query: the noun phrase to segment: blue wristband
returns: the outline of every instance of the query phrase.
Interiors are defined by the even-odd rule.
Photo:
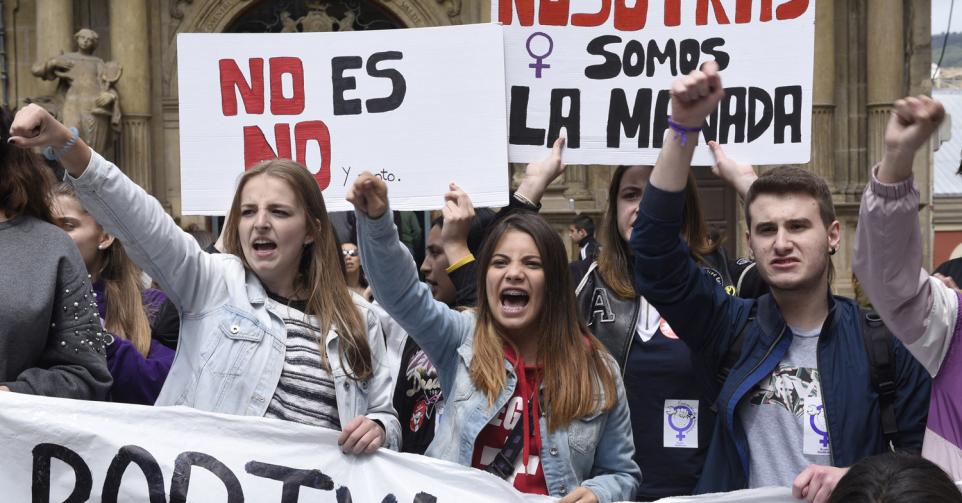
[[[71,137],[66,143],[56,150],[52,145],[48,145],[43,151],[43,156],[47,159],[52,161],[54,160],[58,160],[75,146],[79,138],[79,130],[75,127],[70,127]]]

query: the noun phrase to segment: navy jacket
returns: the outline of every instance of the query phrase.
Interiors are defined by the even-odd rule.
[[[770,375],[787,353],[793,337],[772,297],[766,294],[756,301],[729,296],[697,267],[680,235],[684,194],[662,191],[649,184],[644,193],[630,243],[635,256],[635,287],[662,315],[680,338],[690,346],[698,364],[706,366],[711,376],[717,373],[731,344],[747,324],[752,305],[757,302],[756,319],[747,330],[738,360],[722,384],[710,383],[710,397],[715,397],[718,417],[704,468],[695,493],[730,491],[747,487],[750,455],[745,429],[736,411],[739,401],[757,384]],[[852,299],[836,296],[829,296],[830,312],[823,326],[817,347],[817,358],[834,467],[850,466],[862,458],[887,451],[881,430],[878,396],[871,383],[869,362],[863,345],[859,307]],[[899,341],[893,339],[897,366],[897,390],[896,409],[899,434],[893,441],[896,449],[919,452],[927,418],[930,378]]]

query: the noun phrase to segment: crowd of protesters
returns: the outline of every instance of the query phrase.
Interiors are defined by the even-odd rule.
[[[614,173],[601,226],[584,216],[571,221],[568,234],[579,255],[571,264],[559,233],[538,215],[545,188],[563,172],[563,137],[542,160],[529,165],[507,208],[474,210],[468,194],[452,183],[428,232],[423,263],[413,261],[411,239],[402,239],[384,181],[362,173],[348,192],[355,232],[339,238],[318,186],[303,167],[290,160],[265,160],[241,176],[219,242],[207,248],[178,226],[153,198],[36,104],[2,117],[0,151],[0,391],[150,405],[185,405],[207,411],[265,417],[336,429],[343,453],[362,456],[384,448],[444,459],[505,478],[522,492],[556,496],[564,502],[650,501],[664,497],[770,486],[791,487],[794,497],[808,501],[962,501],[952,482],[962,477],[962,295],[952,280],[923,270],[917,193],[912,180],[912,160],[945,116],[941,104],[923,96],[898,101],[885,133],[885,156],[873,170],[862,199],[852,267],[875,311],[831,291],[833,264],[843,234],[826,181],[802,167],[775,167],[758,176],[753,167],[729,158],[714,141],[715,172],[744,198],[748,258],[729,258],[705,223],[690,166],[703,124],[725,95],[717,65],[710,63],[673,83],[669,130],[655,166],[620,166]],[[47,146],[66,173],[61,183],[32,151]]]

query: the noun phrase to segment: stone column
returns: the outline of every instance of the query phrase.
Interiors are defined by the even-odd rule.
[[[73,0],[36,0],[36,61],[41,62],[65,52],[73,51],[73,35],[74,31]],[[36,96],[54,94],[57,85],[57,81],[42,81],[38,79]]]
[[[111,58],[123,66],[123,74],[117,84],[123,116],[121,137],[117,163],[132,179],[146,190],[151,193],[151,140],[150,136],[151,100],[150,87],[151,83],[147,0],[110,0],[111,42]]]
[[[867,73],[866,81],[867,103],[867,144],[868,164],[860,171],[859,184],[860,188],[867,181],[869,167],[880,160],[884,152],[884,130],[889,119],[893,103],[903,96],[905,78],[904,51],[903,0],[873,0],[867,4],[867,55],[866,59]]]
[[[838,186],[835,179],[834,159],[835,145],[835,117],[836,61],[834,0],[817,0],[816,6],[813,94],[812,138],[812,155],[810,164],[814,172],[825,179],[835,194]]]
[[[572,199],[589,201],[593,198],[589,188],[588,170],[593,168],[586,165],[569,165],[566,169],[564,176],[564,182],[568,187],[566,196]]]
[[[932,94],[932,84],[929,78],[931,70],[931,4],[927,2],[907,2],[905,13],[906,24],[910,31],[906,35],[907,65],[909,88],[904,95]],[[923,257],[923,266],[931,270],[940,264],[932,263],[933,257],[932,250],[934,245],[933,206],[932,194],[933,190],[933,149],[938,141],[933,139],[930,144],[920,149],[914,160],[915,185],[919,188],[921,197],[920,222],[922,233]],[[942,148],[948,148],[948,144],[943,144]]]

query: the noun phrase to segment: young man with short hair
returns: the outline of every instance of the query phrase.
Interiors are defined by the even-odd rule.
[[[776,485],[793,487],[794,495],[812,501],[825,501],[846,467],[867,456],[887,451],[889,440],[899,449],[918,450],[926,418],[929,379],[899,342],[892,340],[895,358],[894,409],[897,432],[889,437],[883,435],[879,397],[872,384],[862,333],[861,313],[853,299],[830,295],[831,256],[838,251],[841,234],[826,182],[802,168],[778,167],[755,180],[752,168],[728,170],[737,174],[727,178],[746,193],[747,240],[751,255],[772,293],[753,301],[729,296],[698,268],[679,234],[686,181],[702,124],[725,95],[715,63],[708,63],[703,71],[696,71],[673,84],[670,129],[637,213],[631,245],[635,257],[635,288],[658,310],[677,335],[692,348],[696,361],[718,380],[705,384],[716,399],[718,418],[697,493]]]
[[[595,228],[594,221],[588,215],[579,215],[574,218],[572,222],[568,227],[569,238],[573,245],[577,246],[579,251],[577,260],[586,260],[590,263],[596,259],[599,251],[599,245],[595,237]]]

